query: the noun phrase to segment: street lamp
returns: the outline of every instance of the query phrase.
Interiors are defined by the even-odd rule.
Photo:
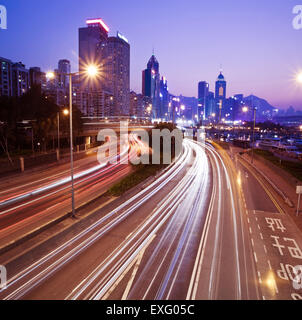
[[[256,112],[257,108],[252,106],[254,114],[253,132],[252,135],[252,155],[251,162],[253,165],[254,159],[254,141],[255,133],[256,117]],[[248,112],[248,107],[243,107],[242,110],[244,112]]]
[[[297,74],[296,77],[296,81],[301,84],[302,84],[302,72],[301,72]]]
[[[66,73],[65,75],[69,77],[69,104],[70,126],[70,147],[71,177],[71,182],[72,204],[72,217],[75,217],[75,205],[74,186],[74,174],[73,153],[73,132],[72,111],[72,77],[78,75],[85,73],[88,77],[92,78],[97,76],[99,72],[98,67],[94,65],[90,65],[86,67],[84,72]],[[54,79],[55,75],[53,72],[47,72],[46,76],[49,80]]]
[[[60,112],[57,112],[57,122],[58,138],[58,152],[60,152]],[[67,116],[68,114],[69,116],[69,111],[68,109],[64,109],[63,111],[63,115]]]

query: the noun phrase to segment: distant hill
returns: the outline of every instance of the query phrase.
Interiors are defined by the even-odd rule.
[[[257,117],[257,121],[266,120],[272,120],[274,115],[274,111],[276,108],[268,103],[266,100],[253,95],[251,95],[242,99],[247,106],[251,107],[253,106],[257,108],[257,114],[256,112]]]

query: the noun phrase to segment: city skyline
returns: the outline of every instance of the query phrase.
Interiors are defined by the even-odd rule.
[[[141,73],[154,48],[155,55],[161,64],[161,74],[169,80],[169,90],[172,94],[197,97],[197,85],[199,81],[207,81],[210,85],[210,91],[214,91],[217,74],[221,64],[228,86],[228,97],[240,93],[246,96],[252,94],[264,98],[273,106],[285,109],[292,105],[297,109],[302,110],[300,99],[302,91],[294,82],[295,73],[302,69],[302,64],[299,60],[299,52],[302,46],[299,42],[302,32],[294,29],[292,25],[294,0],[283,4],[268,1],[264,4],[259,1],[252,4],[243,4],[238,1],[232,1],[234,5],[229,7],[219,0],[216,10],[214,5],[208,2],[201,4],[196,1],[189,1],[188,5],[178,2],[172,7],[169,1],[160,5],[160,11],[152,14],[153,20],[143,15],[143,11],[150,12],[151,8],[148,4],[140,4],[136,1],[128,10],[121,10],[126,5],[119,1],[114,4],[104,3],[100,6],[94,1],[90,1],[83,6],[75,6],[70,9],[70,0],[65,0],[63,4],[54,0],[47,11],[35,0],[25,4],[18,1],[12,3],[2,0],[8,11],[8,29],[0,31],[0,38],[6,45],[1,50],[0,55],[16,61],[21,61],[28,67],[37,66],[50,71],[59,59],[70,59],[73,70],[78,69],[77,28],[84,25],[87,17],[101,17],[110,28],[110,36],[119,31],[128,38],[131,45],[131,90],[141,93]],[[22,24],[30,16],[31,23]],[[176,17],[180,15],[182,23],[178,23]],[[38,14],[32,16],[33,7]],[[64,23],[63,33],[59,26]],[[69,16],[64,15],[68,7]],[[177,41],[176,37],[181,37],[181,41]],[[229,21],[226,26],[223,21]],[[192,49],[188,52],[189,44]],[[28,38],[32,34],[32,41]]]

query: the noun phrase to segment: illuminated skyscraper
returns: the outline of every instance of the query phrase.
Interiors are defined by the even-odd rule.
[[[161,111],[160,90],[160,83],[159,64],[156,58],[153,54],[149,60],[147,65],[147,69],[143,71],[142,91],[144,96],[149,97],[152,103],[152,118],[155,119],[159,119],[164,117],[164,114],[163,116]]]
[[[198,121],[200,122],[205,119],[206,115],[206,107],[207,99],[209,92],[209,85],[207,82],[203,81],[200,81],[198,85],[198,114],[197,112],[198,117]]]
[[[103,66],[102,76],[104,79],[104,86],[106,90],[112,93],[114,101],[113,100],[114,108],[114,116],[129,116],[129,111],[130,77],[130,46],[127,39],[123,35],[118,32],[116,37],[109,37],[107,41],[102,44],[101,52],[101,56],[104,62],[104,68]]]
[[[216,82],[215,93],[215,97],[217,105],[219,110],[219,115],[218,120],[220,123],[221,119],[222,111],[226,97],[226,81],[221,71]]]

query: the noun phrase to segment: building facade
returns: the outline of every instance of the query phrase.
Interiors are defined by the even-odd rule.
[[[197,117],[198,115],[197,121],[202,122],[200,121],[205,120],[206,117],[207,101],[208,96],[209,92],[209,84],[205,81],[201,81],[198,85],[198,110]]]
[[[0,57],[0,96],[12,96],[12,61],[11,61],[8,59],[7,59]]]

